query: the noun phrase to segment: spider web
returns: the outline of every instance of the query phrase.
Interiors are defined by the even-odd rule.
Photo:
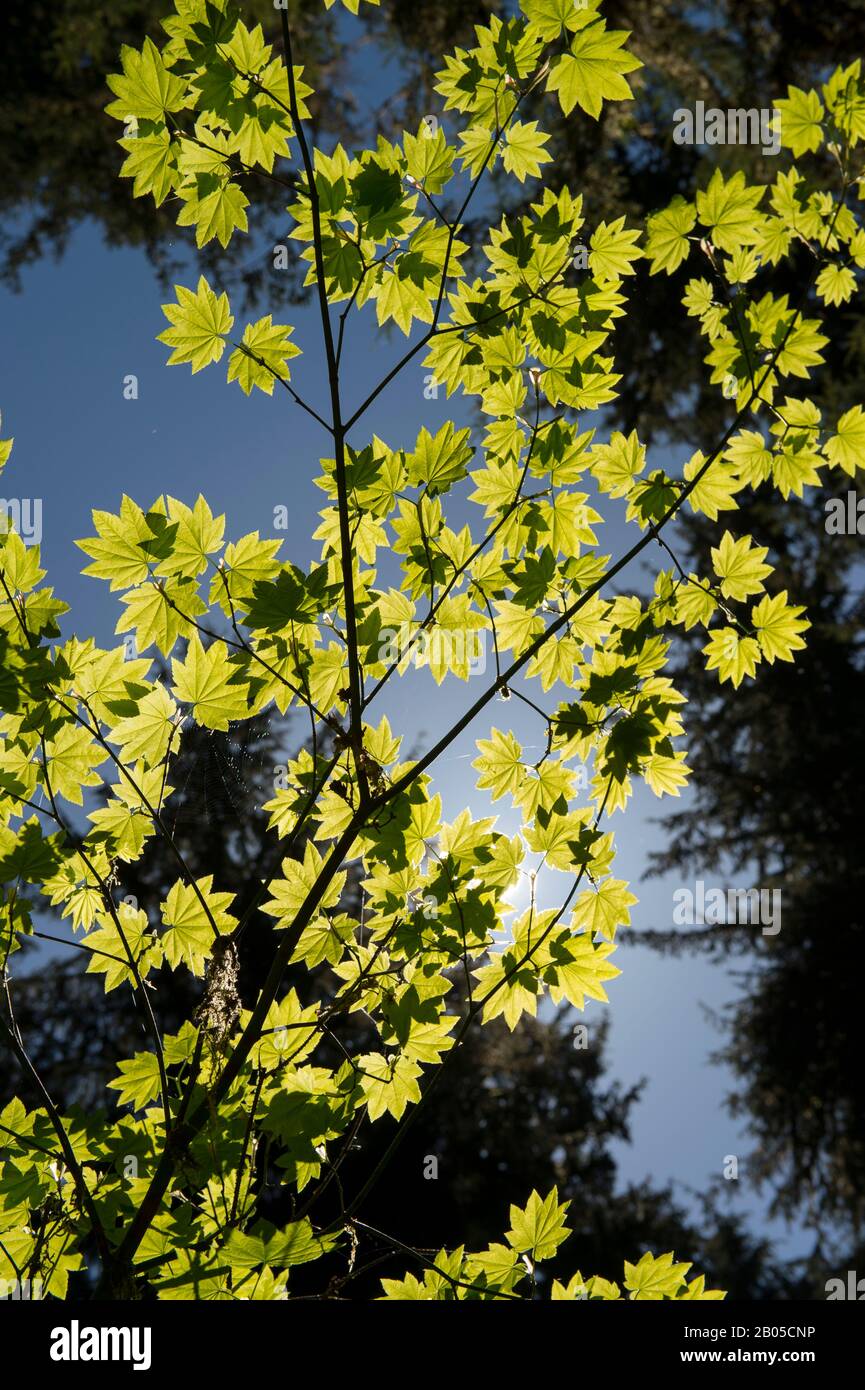
[[[169,780],[176,789],[166,804],[166,821],[174,828],[202,819],[208,824],[244,819],[257,809],[258,800],[256,792],[269,776],[273,758],[272,746],[267,737],[271,727],[270,722],[254,731],[234,729],[230,741],[216,731],[202,731],[207,737],[197,746],[181,782]]]

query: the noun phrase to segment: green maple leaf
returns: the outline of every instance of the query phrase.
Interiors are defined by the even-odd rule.
[[[361,1055],[356,1060],[360,1073],[359,1078],[360,1086],[367,1103],[369,1119],[373,1121],[388,1112],[399,1121],[409,1104],[417,1104],[422,1096],[417,1081],[421,1069],[417,1062],[405,1056],[387,1057],[379,1053]]]
[[[747,485],[756,486],[770,477],[772,469],[772,454],[767,448],[763,436],[755,431],[741,431],[733,437],[724,455],[740,478]]]
[[[102,779],[95,769],[105,761],[107,754],[93,739],[89,731],[80,724],[63,724],[54,739],[46,743],[47,777],[54,796],[62,796],[76,805],[83,805],[82,788],[99,785]]]
[[[288,1224],[281,1232],[266,1222],[257,1222],[252,1235],[236,1231],[232,1233],[224,1249],[233,1266],[240,1269],[253,1269],[265,1264],[280,1268],[290,1267],[318,1259],[334,1245],[336,1237],[320,1237],[315,1234],[308,1218]]]
[[[277,929],[288,928],[314,886],[323,866],[323,860],[315,845],[308,841],[304,850],[304,858],[302,862],[289,858],[284,859],[282,865],[283,874],[282,878],[272,880],[269,886],[272,897],[262,905],[262,911],[277,918]],[[346,873],[338,873],[320,902],[323,908],[335,906],[346,880]]]
[[[667,1298],[676,1298],[679,1290],[685,1285],[685,1276],[691,1267],[690,1263],[674,1263],[674,1257],[671,1252],[655,1258],[651,1253],[646,1253],[635,1266],[625,1261],[625,1285],[634,1300],[661,1300]]]
[[[115,629],[117,634],[131,631],[135,633],[136,649],[144,651],[154,644],[164,656],[170,655],[178,638],[190,636],[194,630],[193,620],[207,609],[192,581],[185,579],[168,579],[137,585],[122,596],[125,611],[118,620]]]
[[[628,883],[609,877],[598,885],[597,891],[590,890],[582,894],[573,912],[573,924],[575,928],[587,930],[591,935],[599,934],[613,942],[617,926],[630,924],[630,909],[638,900],[628,889]]]
[[[111,856],[127,862],[133,862],[139,858],[145,841],[153,832],[153,827],[149,816],[144,815],[139,808],[132,808],[112,796],[106,805],[90,813],[89,818],[95,828],[89,839],[102,845]]]
[[[819,485],[819,469],[823,462],[816,450],[816,440],[810,440],[804,436],[789,436],[789,447],[784,448],[772,455],[772,479],[784,498],[788,498],[792,493],[801,498],[805,486]]]
[[[349,12],[355,15],[359,13],[360,0],[341,0],[342,3]],[[338,0],[324,0],[326,9],[331,9]],[[365,2],[376,6],[380,4],[380,0],[367,0]]]
[[[762,655],[771,664],[776,660],[793,661],[793,651],[804,648],[805,642],[800,634],[811,625],[799,615],[805,611],[803,607],[790,605],[787,601],[787,591],[782,591],[773,597],[766,595],[752,608],[751,619]]]
[[[738,687],[746,676],[753,677],[760,657],[760,649],[757,641],[751,636],[742,637],[735,629],[727,626],[712,634],[710,640],[702,650],[707,657],[707,670],[718,669],[720,681],[730,680],[734,687]]]
[[[107,84],[117,99],[106,107],[107,113],[124,122],[131,116],[163,123],[167,112],[179,111],[186,103],[186,89],[183,81],[168,70],[158,49],[151,39],[147,38],[140,52],[126,45],[121,48],[122,73],[107,76]]]
[[[589,263],[593,275],[599,282],[615,281],[626,275],[635,274],[633,262],[643,256],[642,250],[635,244],[640,235],[640,230],[627,230],[624,225],[624,215],[610,223],[601,222],[590,240]]]
[[[292,961],[302,961],[311,968],[325,961],[335,965],[343,959],[348,944],[352,937],[352,924],[349,918],[335,919],[321,916],[306,927],[297,948],[292,957]]]
[[[696,195],[696,209],[700,222],[708,228],[713,242],[723,251],[734,252],[741,244],[752,244],[758,237],[761,218],[756,210],[765,192],[765,186],[747,186],[744,173],[739,169],[726,181],[720,169],[716,169],[706,190],[699,190]]]
[[[704,626],[708,626],[716,610],[717,600],[713,595],[708,581],[702,581],[693,573],[688,575],[688,582],[681,584],[676,593],[676,622],[682,622],[687,631],[699,623]]]
[[[394,269],[382,269],[374,292],[378,325],[393,319],[406,335],[410,332],[414,318],[427,322],[432,318],[430,294],[424,283],[418,283],[411,271],[417,268],[417,264],[406,253],[397,260]]]
[[[474,1283],[479,1283],[486,1288],[508,1292],[512,1290],[523,1274],[524,1270],[515,1251],[500,1243],[493,1243],[483,1252],[467,1257],[466,1268],[466,1277]]]
[[[289,564],[279,570],[274,580],[261,580],[254,584],[251,597],[244,605],[247,610],[247,622],[255,631],[271,633],[288,632],[297,637],[297,629],[313,628],[322,605],[324,571],[320,569],[312,576],[307,576],[293,565]]]
[[[586,1282],[578,1270],[568,1282],[566,1286],[558,1280],[554,1280],[551,1288],[550,1301],[572,1301],[583,1300],[588,1297],[588,1290]]]
[[[229,359],[227,380],[231,382],[236,380],[245,394],[249,395],[256,385],[270,396],[273,392],[275,379],[289,381],[290,375],[287,363],[292,358],[300,354],[300,349],[288,340],[293,331],[291,327],[273,324],[269,314],[256,322],[246,326],[242,340],[243,347],[236,348]]]
[[[844,303],[852,297],[856,290],[857,286],[856,276],[850,267],[833,264],[824,267],[818,276],[815,286],[818,294],[827,304],[835,306]]]
[[[744,487],[745,483],[733,468],[715,460],[688,494],[688,503],[692,511],[704,514],[715,521],[720,511],[736,509],[735,495]],[[683,475],[688,483],[699,473],[706,461],[705,456],[700,451],[684,466]]]
[[[457,431],[449,420],[434,436],[424,427],[419,435],[414,452],[407,456],[408,478],[413,485],[420,486],[424,484],[431,497],[448,490],[453,483],[466,476],[467,466],[475,451],[469,442],[471,432],[468,428]]]
[[[549,812],[557,802],[571,800],[574,793],[574,773],[560,763],[549,762],[536,769],[523,769],[520,785],[512,793],[515,804],[522,809],[526,820],[534,817],[539,809]]]
[[[158,335],[158,340],[173,348],[168,364],[190,363],[193,372],[197,372],[212,362],[219,361],[224,351],[226,336],[230,331],[234,321],[226,293],[217,296],[210,287],[205,277],[201,275],[195,292],[181,286],[174,286],[178,302],[163,306],[163,312],[172,326]]]
[[[599,117],[604,100],[629,100],[634,96],[624,74],[644,66],[642,62],[623,48],[630,31],[607,31],[604,21],[592,24],[575,35],[569,53],[560,56],[553,63],[547,84],[548,90],[558,92],[563,112],[567,116],[577,104],[595,119]]]
[[[120,141],[121,147],[128,152],[120,171],[121,176],[133,179],[133,196],[140,197],[151,193],[157,206],[161,205],[177,184],[179,176],[176,147],[167,128],[148,135],[139,134]]]
[[[38,1208],[50,1189],[50,1172],[40,1172],[37,1166],[27,1164],[26,1160],[22,1160],[20,1164],[9,1162],[4,1163],[0,1177],[0,1212],[2,1212],[4,1229],[15,1220],[18,1215],[26,1222],[30,1207]]]
[[[742,430],[731,440],[725,456],[745,485],[749,484],[754,488],[772,476],[772,454],[766,447],[765,438],[755,430]]]
[[[107,1082],[108,1088],[118,1090],[120,1103],[129,1103],[136,1109],[142,1109],[160,1094],[161,1083],[157,1057],[152,1052],[137,1053],[132,1060],[118,1062],[119,1079]]]
[[[236,153],[245,166],[252,167],[260,164],[268,173],[272,172],[275,157],[288,157],[288,138],[291,132],[291,123],[288,114],[279,108],[272,106],[263,106],[252,112],[247,111],[227,142],[230,153]],[[237,112],[236,108],[230,115],[232,126],[236,126]]]
[[[647,234],[646,254],[652,261],[650,272],[653,275],[661,271],[671,275],[688,256],[691,244],[689,238],[696,221],[696,211],[694,205],[677,195],[666,209],[649,217],[647,225]]]
[[[276,556],[282,544],[280,539],[262,539],[258,531],[254,531],[227,545],[223,558],[224,562],[222,574],[215,574],[211,582],[209,598],[211,604],[219,604],[227,615],[231,615],[232,604],[236,605],[254,591],[257,582],[273,581],[280,568]]]
[[[680,1290],[677,1295],[679,1300],[705,1301],[719,1301],[725,1299],[726,1295],[724,1291],[715,1289],[705,1289],[705,1276],[701,1275],[687,1283],[684,1290]]]
[[[235,899],[231,892],[216,892],[212,890],[213,874],[196,880],[198,892],[191,884],[176,880],[161,908],[164,927],[160,940],[166,959],[173,969],[184,963],[195,974],[202,974],[204,962],[211,953],[215,937],[213,922],[220,935],[230,934],[237,925],[237,919],[226,910]]]
[[[214,517],[206,500],[200,493],[192,509],[172,496],[168,497],[168,516],[171,524],[167,531],[170,536],[170,552],[160,562],[156,568],[157,573],[163,575],[183,575],[189,578],[195,577],[206,569],[212,555],[216,554],[223,546],[224,516]]]
[[[503,952],[494,954],[487,965],[473,972],[484,997],[483,1022],[487,1022],[500,1015],[504,1017],[509,1029],[513,1031],[525,1011],[535,1016],[539,991],[538,975],[532,962],[523,960],[525,953],[512,948]]]
[[[264,1021],[261,1041],[252,1049],[251,1058],[254,1065],[270,1068],[286,1063],[295,1066],[316,1047],[319,1036],[316,1026],[319,1005],[314,1004],[305,1010],[301,1007],[295,990],[290,989],[280,1002],[271,1006]],[[241,1018],[241,1025],[245,1026],[251,1016],[244,1013]],[[298,1026],[309,1021],[309,1028]]]
[[[480,773],[477,784],[479,790],[490,789],[492,800],[496,800],[509,792],[513,797],[519,792],[525,780],[527,773],[521,761],[522,747],[512,732],[492,729],[490,739],[476,740],[480,755],[471,765]]]
[[[711,549],[713,568],[721,581],[720,586],[722,594],[726,597],[741,601],[764,590],[764,578],[772,572],[771,566],[764,563],[768,548],[754,545],[749,535],[735,541],[730,532],[725,532],[719,546]]]
[[[865,137],[865,103],[861,73],[862,68],[861,59],[856,58],[847,68],[838,67],[822,87],[823,97],[838,129],[854,144]]]
[[[439,1064],[442,1053],[454,1046],[454,1039],[449,1036],[457,1021],[456,1016],[444,1016],[436,999],[421,998],[413,986],[404,991],[398,1001],[383,1008],[385,1024],[381,1031],[382,1041],[389,1046],[399,1047],[403,1055],[419,1063]]]
[[[658,797],[667,794],[678,796],[680,787],[686,785],[690,770],[684,763],[685,753],[676,754],[672,757],[656,753],[648,758],[643,765],[642,771],[645,782]]]
[[[497,145],[491,150],[493,143],[493,133],[486,124],[476,122],[458,134],[461,146],[460,157],[464,168],[468,170],[472,177],[476,178],[484,168],[492,169],[500,155],[500,150]]]
[[[248,229],[246,211],[249,200],[237,184],[218,175],[198,175],[194,185],[185,185],[178,191],[185,204],[177,218],[178,226],[194,226],[196,230],[196,243],[200,248],[216,236],[223,247],[227,247],[235,231]]]
[[[107,994],[122,984],[135,984],[135,973],[129,961],[129,953],[135,961],[142,981],[160,963],[163,956],[159,942],[150,931],[146,913],[134,908],[125,901],[117,905],[117,914],[122,933],[112,917],[104,916],[100,925],[84,936],[82,944],[89,949],[88,974],[103,974]],[[102,909],[102,896],[96,902]]]
[[[554,1257],[560,1245],[570,1236],[570,1228],[565,1225],[565,1218],[570,1201],[558,1202],[557,1188],[553,1187],[545,1199],[541,1199],[537,1191],[533,1190],[524,1209],[512,1204],[510,1210],[511,1228],[504,1237],[515,1251],[527,1254],[533,1262]]]
[[[136,714],[117,720],[110,732],[111,741],[119,744],[121,761],[128,766],[141,759],[150,768],[159,763],[165,756],[174,730],[177,707],[165,688],[161,685],[155,685],[139,703]]]
[[[596,12],[601,0],[582,0],[578,6],[572,0],[521,0],[520,9],[543,40],[547,42],[557,38],[568,29],[575,29],[596,19]]]
[[[820,325],[819,320],[799,320],[787,338],[782,349],[778,353],[776,364],[778,372],[804,378],[810,374],[811,368],[823,362],[821,349],[828,344],[829,339],[819,331]]]
[[[497,644],[500,651],[512,649],[517,656],[524,651],[543,628],[543,618],[533,610],[508,600],[496,600],[494,606],[496,611],[495,626]]]
[[[609,443],[595,445],[592,451],[591,471],[601,489],[612,498],[624,497],[645,466],[646,458],[646,447],[640,443],[635,430],[627,437],[616,430],[611,436]]]
[[[242,718],[248,711],[244,685],[237,682],[239,668],[230,664],[226,656],[224,644],[215,640],[205,651],[196,633],[191,639],[185,661],[173,658],[172,667],[175,694],[178,700],[191,704],[196,721],[212,729],[226,730],[232,719]]]
[[[602,1002],[609,1002],[604,983],[616,977],[622,972],[607,959],[616,947],[610,942],[593,943],[589,934],[584,931],[575,936],[564,933],[558,937],[550,940],[548,953],[552,961],[543,971],[544,978],[550,985],[550,995],[555,1004],[566,998],[575,1008],[584,1009],[586,997]]]
[[[402,1280],[382,1278],[381,1284],[384,1291],[383,1301],[434,1301],[434,1295],[429,1289],[425,1282],[421,1282],[414,1274],[408,1273]]]
[[[3,573],[8,589],[24,594],[29,594],[45,576],[45,571],[39,567],[39,546],[26,546],[19,535],[13,531],[6,532],[7,517],[4,511],[0,511],[0,539],[3,543],[1,552]]]
[[[542,164],[549,162],[553,157],[543,148],[550,137],[538,129],[538,124],[535,120],[528,122],[514,122],[507,129],[503,154],[503,163],[506,171],[515,175],[520,182],[524,182],[527,177],[539,177]]]
[[[831,464],[841,468],[852,477],[858,468],[865,469],[865,413],[861,406],[854,406],[842,415],[838,421],[835,434],[824,444],[824,451]]]
[[[403,142],[407,165],[408,174],[430,194],[435,195],[440,193],[452,175],[455,152],[447,143],[442,128],[438,127],[432,134],[422,122],[418,137],[406,132]]]
[[[787,98],[777,100],[775,105],[780,114],[780,138],[782,146],[791,149],[796,158],[809,151],[818,151],[823,140],[822,120],[824,115],[824,109],[817,92],[812,89],[807,92],[794,86],[789,86]]]
[[[675,503],[677,494],[673,481],[662,469],[655,469],[647,477],[636,482],[630,491],[626,517],[629,521],[638,517],[642,523],[661,519]]]
[[[99,510],[92,511],[92,519],[98,533],[96,537],[75,541],[78,547],[94,561],[83,570],[83,574],[109,580],[111,589],[118,590],[140,583],[148,577],[153,561],[152,546],[154,542],[154,534],[144,513],[136,503],[124,494],[118,515]]]

